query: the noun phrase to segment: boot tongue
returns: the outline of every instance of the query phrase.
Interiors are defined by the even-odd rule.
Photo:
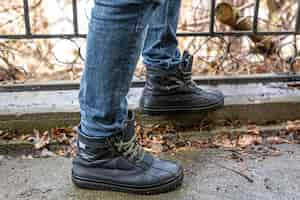
[[[182,58],[181,68],[183,72],[191,72],[192,70],[193,60],[193,56],[188,53],[190,52],[184,51]]]
[[[135,124],[134,113],[132,111],[128,111],[128,117],[125,121],[124,119],[123,126],[123,140],[124,142],[128,142],[133,137],[135,133],[135,126],[134,122]]]

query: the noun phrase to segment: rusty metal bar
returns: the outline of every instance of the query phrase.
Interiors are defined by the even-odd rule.
[[[25,29],[26,35],[32,35],[31,30],[30,17],[30,13],[28,0],[23,0],[23,5],[24,15]]]
[[[296,1],[298,2],[298,7],[297,12],[296,23],[295,27],[296,25],[295,29],[295,32],[299,33],[300,31],[300,0]]]
[[[212,36],[214,34],[215,20],[215,14],[216,0],[211,0],[210,16],[210,23],[209,32]]]
[[[254,11],[253,24],[253,33],[257,34],[258,30],[258,20],[260,5],[260,0],[256,0],[255,5]]]
[[[72,4],[73,16],[73,23],[74,33],[77,37],[79,31],[78,22],[78,9],[77,0],[72,0]]]

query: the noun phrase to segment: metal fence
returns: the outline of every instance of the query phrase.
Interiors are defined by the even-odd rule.
[[[258,31],[258,18],[259,14],[260,6],[262,0],[255,0],[255,4],[253,22],[253,26],[251,31],[239,31],[221,32],[215,31],[215,22],[216,24],[215,15],[216,15],[215,10],[217,0],[211,0],[209,32],[190,32],[178,33],[178,37],[197,36],[208,36],[212,37],[217,36],[244,36],[256,34],[257,35],[300,35],[300,1],[298,0],[298,8],[295,27],[293,31],[282,31],[278,32],[264,31]],[[73,20],[73,34],[36,34],[32,33],[31,29],[30,14],[29,4],[29,0],[23,0],[24,16],[25,27],[26,33],[21,35],[0,35],[0,39],[38,39],[61,38],[85,38],[86,34],[79,34],[78,17],[78,0],[72,0]]]
[[[253,16],[253,21],[252,30],[248,31],[216,31],[215,24],[216,26],[216,9],[215,11],[217,0],[211,0],[210,8],[209,21],[209,31],[205,32],[182,32],[178,33],[178,37],[186,37],[190,36],[197,37],[208,37],[231,36],[249,36],[254,35],[275,36],[286,35],[284,36],[293,35],[300,35],[300,0],[297,0],[298,6],[296,15],[296,20],[295,27],[290,31],[280,31],[276,32],[268,31],[258,31],[258,22],[261,4],[262,0],[255,0],[255,4]],[[80,28],[78,22],[78,0],[72,0],[73,29],[73,33],[69,34],[37,34],[33,33],[31,28],[29,0],[23,0],[23,10],[25,29],[25,33],[16,35],[11,34],[7,35],[0,35],[0,39],[52,39],[56,38],[61,39],[84,38],[86,37],[86,34],[81,34],[79,30]],[[235,77],[220,79],[210,79],[206,78],[196,80],[200,83],[215,81],[217,80],[221,82],[228,82],[233,83],[237,81],[240,82],[254,82],[261,81],[265,82],[288,81],[300,81],[300,76],[296,74],[291,75],[271,76],[260,76],[255,78],[243,77]],[[134,85],[138,86],[143,85],[143,82],[135,82]]]

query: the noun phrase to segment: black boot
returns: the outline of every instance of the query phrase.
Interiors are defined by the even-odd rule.
[[[79,134],[78,145],[78,156],[73,160],[72,179],[74,184],[82,188],[126,192],[145,194],[153,194],[167,192],[176,188],[182,183],[183,177],[183,169],[175,163],[168,161],[158,159],[149,154],[147,154],[137,142],[135,137],[134,128],[134,117],[131,111],[128,120],[124,122],[124,129],[120,134],[100,139],[95,139]]]
[[[223,106],[224,104],[224,98],[223,94],[219,91],[211,90],[204,90],[199,88],[196,84],[191,78],[192,72],[193,57],[186,52],[183,55],[183,60],[177,69],[172,71],[159,68],[152,67],[147,69],[146,83],[140,103],[140,106],[144,113],[153,114],[163,114],[168,112],[181,111],[209,111],[214,110]]]

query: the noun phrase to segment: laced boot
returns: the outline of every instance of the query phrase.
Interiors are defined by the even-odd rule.
[[[141,146],[137,142],[134,131],[134,116],[132,112],[129,112],[128,120],[125,121],[123,130],[119,134],[100,139],[90,138],[81,133],[80,128],[79,127],[78,150],[78,156],[73,160],[72,179],[75,185],[82,188],[101,190],[106,190],[144,194],[154,194],[171,191],[181,185],[183,178],[183,168],[174,162],[158,159],[145,152]]]
[[[192,71],[193,57],[188,52],[184,52],[181,64],[174,70],[167,70],[156,67],[152,67],[147,69],[146,83],[140,103],[141,110],[145,113],[152,114],[163,114],[169,112],[188,111],[210,111],[218,109],[224,105],[224,95],[220,91],[214,90],[204,90],[198,87],[196,83],[192,79]]]

